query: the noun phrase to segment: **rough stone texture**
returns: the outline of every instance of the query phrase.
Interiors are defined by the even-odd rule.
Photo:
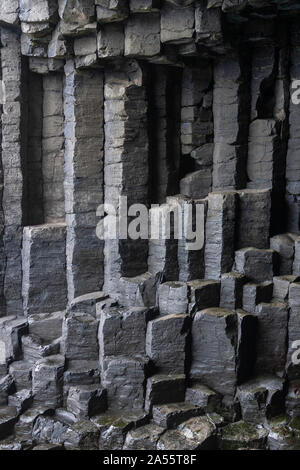
[[[257,351],[256,371],[261,373],[275,373],[282,375],[285,366],[286,350],[287,346],[286,344],[287,334],[288,314],[286,305],[283,303],[276,302],[272,303],[262,303],[258,305],[256,313],[258,320]]]
[[[67,359],[88,360],[96,360],[98,357],[98,344],[97,340],[98,322],[95,318],[90,315],[81,312],[75,313],[70,312],[66,315],[63,326],[63,345],[64,353]]]
[[[296,0],[0,0],[0,450],[129,450],[300,449],[300,370],[299,366],[300,334],[300,171],[299,158],[300,8]],[[196,250],[189,250],[189,233],[176,231],[178,219],[202,241]],[[117,234],[107,234],[117,215]],[[187,218],[180,211],[186,207],[194,210]]]
[[[170,314],[157,319],[153,320],[148,323],[146,339],[146,353],[154,362],[160,373],[173,374],[183,374],[185,371],[186,349],[187,334],[189,333],[190,323],[188,315],[182,314]]]
[[[218,392],[227,397],[232,397],[235,390],[236,379],[235,370],[236,366],[235,351],[235,346],[237,333],[236,326],[237,320],[234,311],[218,308],[199,311],[195,316],[192,327],[192,335],[193,339],[192,346],[192,352],[191,377],[198,380],[216,392]]]
[[[66,229],[65,224],[47,224],[42,226],[30,227],[24,229],[22,256],[23,272],[22,289],[25,315],[29,315],[44,312],[55,312],[64,309],[66,304],[66,263],[65,259],[66,241]],[[51,244],[51,251],[49,248]]]
[[[273,250],[263,250],[252,248],[245,248],[240,250],[236,251],[235,256],[235,261],[234,270],[239,273],[242,274],[251,281],[258,283],[266,281],[272,281],[273,277],[274,269],[275,255]]]
[[[235,223],[236,195],[234,192],[217,192],[208,194],[208,208],[206,224],[205,259],[205,278],[210,279],[219,279],[222,274],[231,270],[234,256],[234,246],[233,242],[234,238]]]

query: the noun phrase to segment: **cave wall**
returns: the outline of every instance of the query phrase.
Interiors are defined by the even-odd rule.
[[[300,186],[298,94],[300,75],[300,9],[297,0],[0,0],[0,448],[135,449],[269,448],[300,449],[298,421],[300,410],[300,367],[295,360],[295,342],[300,341]],[[188,238],[176,239],[173,218],[170,239],[99,239],[96,229],[100,216],[96,208],[103,204],[107,218],[113,205],[117,214],[123,211],[119,197],[126,196],[128,205],[143,204],[155,215],[188,205],[203,215],[203,245],[195,250],[187,250]]]

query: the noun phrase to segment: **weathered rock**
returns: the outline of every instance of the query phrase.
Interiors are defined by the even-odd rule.
[[[0,438],[3,439],[9,435],[13,432],[14,425],[17,419],[17,409],[14,407],[1,407],[0,410]]]
[[[154,405],[161,404],[179,402],[183,402],[185,394],[185,374],[171,374],[167,375],[161,374],[157,374],[150,377],[147,381],[145,401],[145,410],[150,411]]]
[[[99,341],[100,358],[101,362],[107,356],[111,356],[137,354],[145,354],[146,334],[147,323],[151,316],[151,312],[147,308],[135,307],[130,308],[117,308],[105,309],[101,312],[98,337]]]
[[[71,301],[68,307],[68,311],[77,312],[83,312],[91,315],[96,317],[96,307],[97,303],[102,301],[108,299],[108,295],[101,291],[93,293],[87,294],[76,298]]]
[[[28,317],[29,333],[31,335],[37,336],[42,340],[49,343],[61,337],[62,335],[62,325],[65,312],[56,312],[52,313],[36,314]]]
[[[100,432],[96,425],[89,421],[79,421],[68,428],[64,436],[64,447],[68,450],[98,450],[99,446],[98,445]]]
[[[22,341],[23,355],[25,361],[33,364],[37,361],[43,358],[53,355],[59,354],[60,350],[60,339],[55,340],[50,343],[44,341],[37,336],[33,335],[27,335],[22,337]]]
[[[153,418],[154,423],[162,427],[167,429],[176,427],[184,421],[190,418],[197,416],[202,413],[202,409],[197,406],[185,402],[183,403],[174,403],[161,405],[157,405],[153,406],[152,412]]]
[[[18,391],[24,389],[31,389],[32,377],[32,369],[33,365],[29,362],[23,361],[14,361],[9,367],[9,372],[12,377],[13,377],[15,384],[16,387]]]
[[[158,426],[154,424],[148,424],[137,429],[129,431],[126,437],[123,449],[126,450],[156,450],[156,446],[157,442],[160,437],[164,432],[164,428]]]
[[[240,422],[233,423],[226,426],[222,429],[222,435],[220,439],[220,448],[223,450],[237,450],[238,448],[253,449],[263,449],[267,439],[268,434],[267,430],[260,425],[255,425],[242,421],[238,421]]]
[[[78,385],[70,387],[68,394],[67,403],[67,407],[68,411],[75,415],[79,419],[89,418],[95,415],[105,411],[107,407],[106,391],[96,385]]]
[[[216,426],[208,416],[202,416],[198,417],[192,418],[184,422],[178,426],[178,430],[186,436],[187,438],[195,441],[197,445],[197,450],[213,450],[216,446]]]
[[[8,406],[17,408],[18,413],[21,413],[27,410],[32,405],[33,399],[31,390],[25,389],[18,391],[12,395],[11,394],[8,398]]]
[[[15,391],[15,386],[13,377],[11,375],[7,375],[0,379],[0,406],[6,406],[8,403],[8,396],[14,393]]]
[[[143,409],[144,403],[144,395],[143,384],[145,379],[146,369],[148,361],[144,356],[107,356],[103,361],[101,375],[101,381],[102,385],[107,391],[108,406],[112,411],[116,410],[131,409],[138,410]]]
[[[234,247],[233,243],[234,237],[234,223],[236,204],[236,195],[232,192],[227,192],[223,193],[210,193],[208,197],[208,208],[206,224],[205,259],[205,278],[210,279],[219,279],[222,274],[230,271],[232,267],[234,256]]]
[[[32,391],[34,395],[34,402],[39,405],[44,404],[50,408],[55,408],[60,406],[62,402],[62,395],[63,375],[65,364],[65,358],[59,354],[54,356],[50,356],[37,361],[33,369],[32,376]]]
[[[235,261],[234,270],[239,273],[242,274],[251,281],[259,283],[266,281],[271,281],[273,277],[273,267],[275,259],[274,250],[262,250],[253,248],[249,247],[251,248],[246,248],[236,251],[235,256]]]
[[[273,288],[273,283],[269,281],[266,281],[258,284],[252,283],[248,283],[244,285],[243,290],[243,310],[249,312],[254,313],[258,304],[265,302],[270,302],[272,298]]]
[[[246,280],[245,276],[241,274],[233,272],[222,274],[221,279],[220,302],[220,307],[224,308],[233,309],[241,308],[243,300],[243,286]]]
[[[154,362],[160,373],[167,374],[183,374],[185,370],[187,339],[190,327],[190,323],[188,315],[182,314],[175,314],[171,315],[166,315],[153,320],[148,323],[146,339],[146,353]]]
[[[188,304],[188,287],[186,283],[182,282],[177,282],[170,281],[160,285],[158,291],[158,302],[159,310],[161,315],[182,314],[187,312]]]
[[[194,379],[199,381],[213,390],[227,397],[232,397],[235,391],[236,381],[236,357],[235,359],[237,336],[237,318],[234,311],[218,308],[212,308],[197,312],[194,318],[192,329],[192,359],[190,375]],[[223,365],[226,364],[225,370]]]
[[[76,360],[96,360],[98,357],[98,343],[97,339],[98,325],[98,321],[92,315],[79,312],[71,312],[66,314],[63,325],[63,350],[67,359]]]
[[[236,396],[241,406],[242,417],[244,421],[259,424],[264,423],[266,419],[269,419],[280,414],[282,412],[284,405],[284,393],[283,380],[273,376],[263,376],[252,380],[238,387]]]
[[[126,434],[130,430],[147,422],[147,415],[142,411],[128,411],[121,413],[106,413],[98,417],[92,418],[92,422],[100,429],[99,450],[121,450],[123,447]]]
[[[190,387],[187,387],[185,396],[185,400],[189,403],[196,405],[202,410],[207,413],[214,412],[212,411],[217,410],[221,403],[221,396],[204,385],[200,384],[195,384]]]

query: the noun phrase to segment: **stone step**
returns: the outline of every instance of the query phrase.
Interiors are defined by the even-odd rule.
[[[170,429],[176,427],[183,422],[189,419],[199,415],[203,413],[202,409],[195,405],[185,402],[179,403],[174,403],[159,405],[153,405],[152,412],[153,422],[157,425],[166,429]]]
[[[146,391],[145,404],[145,410],[150,411],[154,405],[161,404],[176,402],[180,402],[184,401],[185,393],[185,388],[186,376],[183,374],[156,374],[147,379]]]
[[[95,416],[90,420],[100,429],[99,448],[101,450],[121,450],[123,447],[126,435],[130,430],[139,428],[147,423],[149,419],[148,415],[144,411],[126,410],[128,411],[112,412],[107,412],[99,416]]]
[[[262,425],[256,425],[242,421],[231,423],[222,428],[221,433],[219,440],[219,445],[221,450],[255,449],[263,449],[266,444],[268,432]]]

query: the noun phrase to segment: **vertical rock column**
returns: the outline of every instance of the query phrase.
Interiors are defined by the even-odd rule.
[[[43,78],[41,74],[29,73],[28,80],[28,133],[27,162],[28,178],[27,182],[28,198],[28,223],[34,225],[40,224],[44,222],[43,191],[43,185],[42,162],[43,155],[42,148],[43,118]]]
[[[292,33],[291,62],[290,74],[291,84],[291,94],[289,120],[290,127],[286,165],[286,201],[288,209],[288,223],[287,230],[296,232],[300,230],[300,132],[299,93],[294,93],[299,89],[299,85],[295,88],[293,88],[297,80],[300,80],[300,39],[298,31],[299,31],[299,21],[295,21],[293,27]]]
[[[43,131],[42,148],[43,156],[42,160],[43,188],[44,223],[65,222],[64,191],[63,183],[64,181],[64,134],[63,125],[64,121],[63,110],[63,77],[59,74],[50,74],[43,77]]]
[[[193,68],[185,67],[183,74],[181,105],[181,138],[182,164],[182,178],[180,182],[180,192],[185,195],[194,198],[199,198],[206,197],[211,190],[212,182],[213,144],[212,92],[212,69],[210,63],[202,63]]]
[[[74,65],[71,61],[66,64],[65,72],[66,74],[64,90],[65,134],[65,200],[67,231],[67,267],[68,301],[72,301],[75,297],[98,290],[102,287],[103,279],[103,242],[96,236],[96,228],[97,222],[96,215],[97,207],[103,203],[103,74],[99,71],[86,71],[78,72],[74,69]]]
[[[251,88],[252,92],[251,115],[252,120],[249,130],[249,140],[247,166],[248,188],[261,189],[272,189],[272,231],[277,233],[283,230],[283,206],[285,182],[285,167],[286,149],[288,130],[287,126],[288,98],[287,64],[288,60],[287,49],[284,43],[284,28],[282,34],[282,46],[279,50],[269,44],[254,48],[252,55],[252,73]]]
[[[208,197],[208,208],[206,222],[206,228],[205,232],[206,236],[205,251],[204,257],[205,261],[205,279],[219,279],[223,273],[231,271],[234,259],[234,238],[235,230],[236,198],[236,193],[232,191],[226,192],[220,192],[210,193]]]
[[[172,195],[178,192],[178,186],[177,182],[179,169],[180,157],[179,120],[178,115],[180,111],[180,94],[181,72],[176,69],[160,65],[152,65],[150,71],[150,78],[148,88],[149,109],[148,107],[149,129],[150,173],[151,173],[151,196],[152,202],[163,203],[168,195]]]
[[[247,70],[241,57],[227,57],[221,59],[216,62],[214,69],[213,111],[214,119],[214,143],[213,166],[213,190],[226,189],[242,189],[246,183],[246,169],[247,147],[249,115],[249,92],[247,84]]]
[[[3,192],[3,178],[2,155],[2,125],[3,103],[2,75],[1,56],[1,47],[0,50],[0,317],[5,314],[5,310],[4,291],[3,292],[4,284],[4,277],[5,257],[3,241],[4,227],[4,217],[2,204]]]
[[[105,192],[105,203],[113,204],[115,209],[119,214],[119,196],[127,196],[128,208],[133,204],[148,204],[148,146],[146,90],[144,84],[144,72],[136,62],[132,61],[123,67],[123,72],[115,71],[108,71],[105,76],[105,165],[104,170]],[[147,271],[147,251],[148,245],[147,240],[139,240],[121,239],[116,239],[105,240],[105,289],[109,294],[118,296],[119,281],[122,276],[130,277],[137,276]]]
[[[25,114],[24,97],[21,82],[26,77],[22,77],[23,67],[18,33],[1,28],[1,39],[2,47],[1,54],[2,66],[3,100],[2,131],[2,157],[4,181],[3,196],[3,207],[5,224],[4,235],[4,246],[6,261],[6,268],[4,280],[4,294],[6,301],[6,314],[23,315],[21,289],[22,276],[21,259],[22,227],[26,213],[23,202],[24,198],[25,186],[23,168],[25,157],[24,152],[25,148],[23,126],[28,122]]]

